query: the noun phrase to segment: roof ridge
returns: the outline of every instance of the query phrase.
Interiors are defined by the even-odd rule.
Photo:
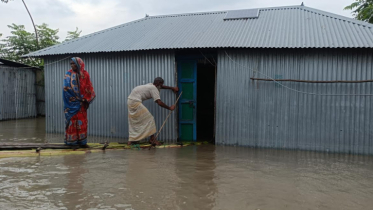
[[[373,26],[373,24],[367,23],[368,22],[358,20],[340,15],[334,13],[328,12],[310,7],[304,6],[287,6],[283,7],[275,7],[265,8],[259,9],[263,11],[268,10],[274,10],[289,9],[293,8],[294,9],[299,9],[310,12],[320,15],[326,16],[327,17],[336,19],[359,25],[366,27],[372,28]]]
[[[172,14],[164,15],[160,15],[146,17],[148,18],[146,19],[162,18],[173,17],[188,16],[201,15],[218,14],[225,13],[228,11],[214,11],[210,12],[202,12],[188,13]]]
[[[323,15],[327,16],[325,17],[333,18],[345,21],[356,24],[366,27],[372,28],[373,26],[373,24],[372,24],[362,21],[351,18],[336,14],[313,8],[304,6],[301,6],[300,9],[307,11],[312,12],[316,14]]]
[[[232,11],[246,10],[255,9],[261,10],[272,9],[276,9],[291,8],[295,8],[300,7],[299,5],[296,5],[292,6],[282,6],[276,7],[258,8],[251,8],[243,9],[225,10],[214,11],[200,12],[182,13],[176,14],[158,15],[146,17],[149,19],[156,18],[172,17],[189,16],[196,15],[200,15],[217,14],[224,13]]]
[[[289,6],[279,6],[275,7],[253,8],[242,9],[228,10],[212,11],[202,12],[183,13],[175,14],[171,14],[163,15],[149,16],[143,19],[165,18],[170,17],[190,16],[199,15],[219,14],[222,13],[226,13],[232,11],[246,10],[253,9],[258,9],[259,11],[272,10],[294,9],[300,9],[305,11],[312,12],[316,14],[323,15],[330,18],[334,18],[352,23],[360,25],[365,27],[369,27],[369,28],[373,27],[373,24],[368,23],[363,21],[357,20],[351,18],[336,14],[317,9],[305,6],[299,5],[293,5]]]

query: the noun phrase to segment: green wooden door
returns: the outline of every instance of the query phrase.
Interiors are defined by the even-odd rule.
[[[180,140],[185,141],[196,141],[196,115],[197,103],[196,98],[197,100],[196,92],[197,94],[197,79],[196,74],[197,64],[196,60],[182,60],[178,62],[178,84],[179,88],[183,93],[178,103],[179,107],[179,136]]]

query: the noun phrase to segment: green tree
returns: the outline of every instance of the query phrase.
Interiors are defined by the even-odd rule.
[[[373,0],[355,0],[355,2],[350,5],[345,7],[344,9],[347,10],[353,10],[352,13],[355,18],[355,19],[371,23],[373,23]]]
[[[67,36],[65,40],[64,39],[65,43],[67,41],[69,41],[73,39],[79,38],[81,33],[82,33],[82,30],[79,31],[78,27],[77,26],[75,31],[69,31],[67,32]]]
[[[48,28],[48,25],[44,23],[41,25],[37,25],[37,30],[39,35],[40,43],[39,49],[41,49],[52,46],[59,43],[58,39],[59,39],[58,35],[59,29],[54,29]]]
[[[4,49],[5,45],[4,44],[0,42],[0,58],[4,57],[5,55]],[[0,39],[1,41],[2,34],[0,34]]]
[[[4,51],[4,58],[10,60],[17,62],[23,63],[31,66],[35,66],[42,67],[43,63],[42,59],[32,58],[22,58],[21,56],[37,50],[52,46],[59,43],[58,41],[59,37],[57,35],[59,29],[52,29],[48,28],[48,25],[44,23],[39,26],[37,24],[37,30],[40,35],[40,44],[38,45],[34,34],[26,31],[24,25],[18,25],[14,24],[8,26],[11,30],[11,35],[3,40],[4,44],[3,53]]]
[[[36,43],[38,45],[39,45],[38,32],[36,26],[29,10],[28,9],[28,8],[25,2],[23,1],[25,0],[22,0],[23,4],[24,4],[25,8],[27,11],[29,15],[33,25],[35,31]],[[1,0],[1,2],[6,3],[10,2],[8,1],[10,0]]]
[[[11,30],[11,35],[6,38],[3,40],[4,44],[4,58],[12,61],[24,63],[30,65],[35,65],[35,63],[28,60],[23,60],[22,61],[21,56],[30,52],[35,51],[38,49],[36,45],[35,38],[34,34],[26,31],[24,26],[20,25],[13,24],[8,26]]]

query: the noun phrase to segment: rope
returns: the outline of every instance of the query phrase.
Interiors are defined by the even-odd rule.
[[[164,126],[167,121],[169,117],[173,111],[170,111],[167,117],[162,125],[155,138],[156,140],[159,135]],[[176,101],[174,105],[176,105],[177,104],[179,99],[181,96],[183,92],[181,92]]]
[[[217,66],[215,65],[216,63],[215,61],[215,64],[214,64],[202,53],[203,52],[199,50],[199,51],[208,62],[215,67]]]
[[[44,67],[47,66],[63,61],[72,57],[73,56],[70,56],[66,57],[60,60],[58,60],[54,62],[46,64],[44,64]],[[31,66],[27,67],[5,67],[7,68],[22,69],[35,68],[39,68],[41,67],[36,67]],[[31,59],[31,57],[27,57],[30,59]],[[22,65],[26,65],[28,64],[24,64]]]
[[[306,92],[300,91],[289,87],[277,81],[271,77],[257,70],[248,68],[249,67],[240,64],[231,58],[226,51],[224,51],[226,55],[230,60],[238,65],[248,69],[254,72],[257,72],[262,75],[268,78],[279,85],[289,90],[299,93],[308,95],[323,96],[373,96],[373,94],[322,94]]]

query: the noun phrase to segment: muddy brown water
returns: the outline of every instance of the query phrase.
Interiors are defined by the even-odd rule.
[[[20,143],[24,142],[31,143],[42,143],[46,140],[45,125],[45,118],[33,118],[31,119],[14,120],[6,121],[0,121],[0,142],[16,142]]]
[[[11,158],[0,159],[0,209],[125,209],[129,210],[188,209],[216,210],[225,209],[250,209],[254,210],[279,209],[333,209],[337,210],[364,209],[373,209],[373,157],[296,151],[276,150],[205,145],[179,148],[144,150],[122,150],[76,155]],[[14,133],[10,125],[5,129],[1,121],[0,133],[4,138],[21,139],[26,138],[23,134],[16,137],[3,131]],[[31,130],[24,133],[36,136],[38,135]]]
[[[35,118],[16,120],[4,121],[0,121],[0,142],[5,142],[28,143],[64,143],[64,137],[63,133],[45,133],[45,124],[46,126],[45,118],[39,117],[40,118]],[[108,140],[110,142],[125,142],[125,139],[117,138],[113,138],[108,136],[106,137],[97,137],[89,136],[89,142],[102,143]]]

